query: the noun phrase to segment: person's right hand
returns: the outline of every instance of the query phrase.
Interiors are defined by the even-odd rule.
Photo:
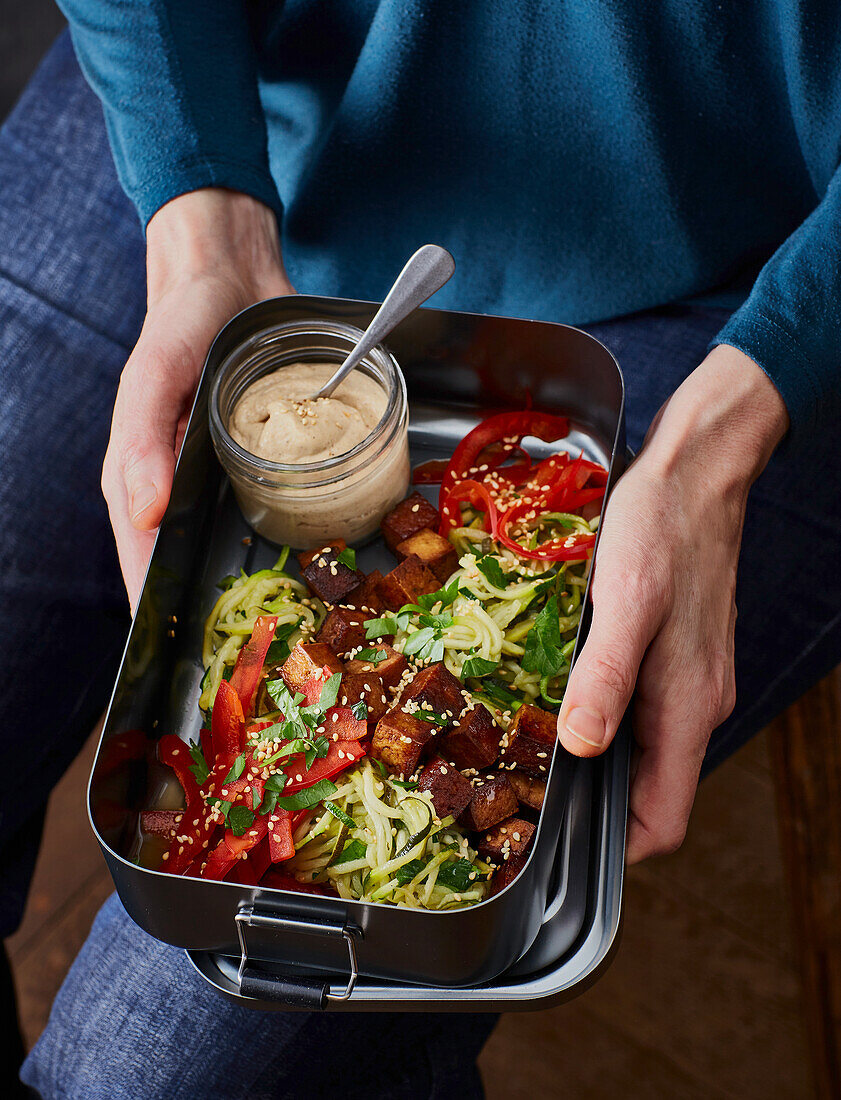
[[[204,189],[175,198],[155,214],[147,227],[147,312],[140,337],[122,373],[114,409],[110,439],[103,466],[102,483],[132,612],[136,607],[157,530],[169,500],[175,463],[206,354],[218,330],[240,310],[264,298],[294,293],[283,268],[275,214],[260,202],[240,193],[218,189]]]

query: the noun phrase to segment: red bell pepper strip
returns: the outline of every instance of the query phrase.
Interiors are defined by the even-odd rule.
[[[174,874],[181,874],[208,845],[217,823],[210,815],[195,777],[190,770],[190,755],[186,745],[175,735],[168,734],[161,738],[158,745],[158,755],[161,762],[173,769],[185,792],[186,806],[175,838],[171,838],[169,851],[165,855],[159,869]]]
[[[498,509],[489,491],[483,484],[471,479],[461,481],[448,492],[441,505],[441,519],[438,533],[445,537],[451,528],[463,526],[461,511],[459,506],[461,502],[467,501],[478,511],[485,512],[485,528],[495,538],[498,527]]]
[[[277,624],[277,616],[259,616],[256,620],[250,639],[240,649],[230,681],[231,686],[239,697],[243,713],[248,716],[251,712],[266,656],[272,642]]]
[[[354,715],[351,708],[347,706],[335,706],[328,709],[323,720],[319,725],[325,728],[327,736],[331,739],[338,735],[337,739],[343,741],[359,740],[367,735],[368,729],[367,719],[357,719]]]
[[[287,796],[312,785],[319,780],[331,777],[346,769],[365,755],[365,748],[357,741],[339,741],[330,741],[328,753],[325,757],[315,759],[310,770],[305,770],[300,757],[294,757],[282,767],[289,777],[281,797]]]
[[[190,769],[192,762],[188,746],[174,734],[166,734],[158,741],[158,757],[161,763],[171,768],[175,773],[183,789],[188,812],[192,807],[203,807],[203,802],[197,781],[193,773]]]
[[[295,879],[292,875],[277,868],[272,867],[265,873],[260,882],[261,886],[277,889],[283,889],[298,892],[315,894],[321,896],[336,897],[336,891],[328,884],[303,883]]]
[[[292,858],[295,853],[295,849],[292,837],[292,814],[288,811],[279,810],[270,817],[268,825],[268,849],[271,862],[276,863]]]
[[[227,877],[227,881],[253,886],[257,884],[271,865],[268,842],[268,838],[264,837],[254,848],[249,851],[247,860],[240,859],[237,864]]]
[[[458,445],[442,478],[439,499],[440,508],[456,484],[481,472],[479,466],[487,464],[479,459],[484,451],[493,444],[501,444],[504,448],[517,446],[524,437],[533,436],[547,442],[554,441],[567,436],[569,429],[568,418],[530,410],[517,412],[501,413],[486,419],[465,436]]]
[[[242,750],[244,743],[244,718],[242,705],[238,694],[229,682],[223,679],[220,683],[214,700],[211,723],[211,732],[214,760],[227,755],[238,755]]]
[[[260,842],[267,835],[268,819],[258,815],[251,826],[238,838],[230,829],[226,830],[222,839],[209,855],[200,876],[206,879],[223,879],[239,860]]]

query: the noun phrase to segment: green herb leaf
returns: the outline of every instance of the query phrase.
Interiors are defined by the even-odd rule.
[[[236,837],[241,837],[253,823],[254,819],[254,813],[241,804],[231,807],[227,815],[228,826]]]
[[[367,852],[367,847],[361,840],[354,840],[344,846],[339,856],[333,860],[333,866],[339,865],[364,858]]]
[[[498,661],[492,661],[479,657],[469,657],[464,663],[461,670],[460,675],[462,679],[469,677],[483,677],[489,675],[497,669],[498,665]]]
[[[278,791],[265,791],[259,813],[264,816],[269,816],[274,813],[278,796]]]
[[[445,607],[451,605],[455,600],[459,591],[459,578],[455,577],[446,585],[432,593],[427,594],[423,594],[418,597],[418,603],[422,609],[428,610],[439,602]]]
[[[445,715],[426,710],[422,708],[415,712],[414,716],[420,720],[430,722],[440,726],[446,726],[450,720]]]
[[[374,757],[370,759],[372,759],[372,763],[376,766],[382,777],[387,778],[389,777],[389,773],[383,761],[378,758]]]
[[[435,630],[431,627],[426,627],[416,631],[410,635],[405,644],[403,650],[404,655],[412,655],[420,652],[426,646],[435,641]]]
[[[375,667],[389,656],[384,649],[367,648],[362,650],[357,654],[356,659],[362,661],[373,664]]]
[[[290,648],[288,644],[288,639],[298,628],[300,624],[300,618],[297,621],[278,625],[275,631],[274,638],[267,652],[266,663],[273,665],[285,663],[290,654]],[[273,608],[269,610],[278,610]]]
[[[334,803],[326,799],[323,804],[325,809],[340,821],[351,828],[357,827],[354,819]]]
[[[200,786],[208,779],[210,771],[209,766],[202,751],[200,742],[189,742],[188,746],[190,754],[194,762],[189,769],[195,777],[197,782]]]
[[[366,639],[370,640],[396,634],[400,630],[404,630],[410,621],[410,612],[402,612],[397,615],[388,615],[365,621],[366,633]]]
[[[487,555],[477,560],[476,565],[480,572],[484,575],[491,585],[504,590],[508,585],[511,574],[505,574],[497,558],[491,555]]]
[[[413,859],[397,869],[396,874],[397,881],[401,885],[405,885],[409,882],[424,869],[428,861],[421,859]]]
[[[217,807],[221,811],[222,815],[226,818],[232,806],[232,802],[213,797],[206,800],[208,805]]]
[[[338,696],[342,675],[341,673],[335,673],[324,682],[319,699],[318,706],[322,714],[326,712],[329,708],[335,706]]]
[[[365,721],[368,717],[368,707],[366,701],[362,699],[350,707],[353,716],[359,721]]]
[[[260,806],[262,802],[262,794],[260,790],[256,785],[252,785],[251,791],[252,793],[252,809],[255,813],[259,812]]]
[[[336,558],[337,562],[352,570],[356,570],[356,554],[354,549],[347,547],[340,551]]]
[[[241,775],[245,767],[246,759],[246,754],[242,753],[237,757],[227,775],[223,781],[223,784],[236,781]]]
[[[267,778],[264,785],[264,790],[278,794],[282,792],[288,780],[288,776],[283,771],[272,775]]]
[[[522,666],[528,672],[536,673],[542,676],[556,676],[566,664],[561,652],[564,644],[561,639],[560,630],[558,600],[554,594],[549,599],[543,609],[537,617],[526,639],[525,650],[522,660]]]
[[[495,679],[485,681],[482,686],[484,693],[499,702],[506,704],[511,704],[519,701],[517,695],[510,690],[507,685]]]
[[[478,872],[472,880],[469,876],[477,871],[474,865],[464,857],[458,860],[441,864],[438,870],[436,885],[440,885],[458,892],[466,890],[478,879]]]
[[[417,782],[392,779],[391,781],[393,785],[408,790],[416,790],[418,786]]]
[[[281,809],[295,811],[312,806],[326,798],[330,798],[338,789],[336,785],[327,779],[323,779],[308,787],[288,796],[278,798],[278,804]]]

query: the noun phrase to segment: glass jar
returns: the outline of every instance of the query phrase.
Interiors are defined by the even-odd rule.
[[[294,363],[342,363],[363,332],[343,322],[311,319],[290,322],[262,329],[234,348],[222,362],[213,381],[210,397],[210,430],[215,450],[231,481],[238,502],[246,519],[259,534],[278,544],[288,544],[297,549],[310,549],[340,538],[357,545],[375,534],[384,515],[406,496],[410,474],[408,443],[408,409],[404,377],[392,355],[379,344],[357,367],[382,387],[388,402],[379,422],[364,440],[345,453],[318,462],[291,464],[269,461],[248,452],[227,431],[233,409],[244,392],[256,379]]]

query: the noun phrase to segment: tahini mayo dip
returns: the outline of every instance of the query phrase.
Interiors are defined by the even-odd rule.
[[[335,363],[293,363],[260,378],[249,386],[235,404],[228,426],[229,434],[247,451],[268,461],[291,464],[318,463],[346,453],[365,440],[381,420],[387,405],[387,395],[376,381],[358,370],[352,371],[331,396],[310,400],[311,395],[329,380],[337,368]]]

